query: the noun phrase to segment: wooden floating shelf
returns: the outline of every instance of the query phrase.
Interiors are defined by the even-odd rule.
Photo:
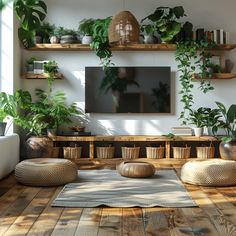
[[[123,45],[113,46],[112,47],[112,51],[175,51],[176,49],[176,44],[168,44],[162,43],[164,44],[132,44],[124,46]],[[37,44],[33,47],[28,49],[28,50],[35,51],[91,51],[90,46],[85,44]],[[221,51],[230,50],[236,48],[236,44],[221,44],[223,45],[219,45],[213,50],[223,50]]]
[[[211,78],[206,78],[207,79],[211,80],[214,79],[214,80],[216,79],[220,80],[231,79],[236,78],[236,73],[213,73],[213,74]],[[201,78],[197,75],[199,74],[193,74],[193,78],[197,80],[201,80],[206,79],[204,78]]]
[[[48,75],[47,73],[38,73],[40,74],[32,73],[27,73],[23,75],[22,78],[27,79],[47,79]],[[60,73],[58,73],[55,78],[56,79],[62,79],[63,77],[64,76]]]

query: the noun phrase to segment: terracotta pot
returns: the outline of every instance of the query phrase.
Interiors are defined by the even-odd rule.
[[[33,136],[29,138],[28,138],[26,142],[26,157],[29,158],[51,158],[53,153],[53,142],[50,138],[46,137],[39,137]]]
[[[236,140],[233,140],[229,142],[224,142],[222,141],[219,146],[220,155],[222,159],[232,160],[236,160]]]

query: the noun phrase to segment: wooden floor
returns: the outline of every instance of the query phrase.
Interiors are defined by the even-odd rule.
[[[68,236],[72,235],[87,236],[99,235],[100,236],[114,236],[118,235],[131,236],[141,236],[145,235],[152,236],[165,236],[169,235],[180,236],[192,235],[201,236],[209,235],[210,236],[236,236],[236,187],[215,188],[203,187],[199,187],[191,185],[186,185],[186,187],[193,198],[199,206],[194,208],[106,208],[66,208],[50,207],[51,202],[57,195],[62,187],[50,187],[46,188],[32,187],[27,187],[16,183],[13,173],[10,176],[0,181],[0,235],[51,235],[58,236],[63,235]],[[179,175],[180,164],[172,164],[166,165],[162,164],[160,168],[174,168]]]

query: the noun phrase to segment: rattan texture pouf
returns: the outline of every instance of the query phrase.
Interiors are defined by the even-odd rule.
[[[202,161],[198,160],[194,161],[190,161],[184,164],[181,170],[181,180],[186,183],[197,185],[208,186],[231,186],[236,185],[236,161],[217,159],[212,159],[208,160],[204,160]]]
[[[152,177],[155,173],[155,167],[151,163],[145,162],[136,162],[128,161],[124,161],[117,166],[117,170],[119,173],[121,175],[125,177],[138,178]]]
[[[75,164],[69,160],[64,159],[48,158],[37,158],[25,160],[17,164],[15,168],[15,176],[17,181],[25,185],[34,186],[54,186],[63,185],[70,182],[75,181],[78,177],[78,172],[76,164]]]

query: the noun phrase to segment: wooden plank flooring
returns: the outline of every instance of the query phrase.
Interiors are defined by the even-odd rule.
[[[199,206],[194,208],[162,208],[158,207],[150,208],[110,208],[106,207],[94,208],[67,208],[51,207],[50,204],[60,191],[62,187],[51,187],[45,188],[27,187],[16,183],[13,173],[10,176],[0,181],[0,235],[22,236],[27,235],[32,236],[36,235],[71,236],[69,235],[88,236],[184,236],[188,235],[197,236],[236,236],[236,187],[213,188],[190,185],[185,185],[189,193]],[[160,168],[173,168],[179,176],[181,164],[167,164],[163,163]]]

